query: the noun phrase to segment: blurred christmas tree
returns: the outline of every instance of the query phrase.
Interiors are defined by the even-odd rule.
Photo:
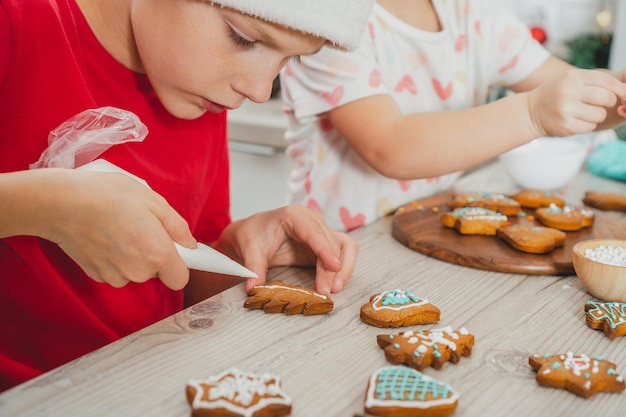
[[[582,34],[566,42],[569,49],[569,62],[574,66],[585,69],[602,68],[608,68],[610,49],[612,37],[610,34],[599,34],[589,33],[587,34]]]

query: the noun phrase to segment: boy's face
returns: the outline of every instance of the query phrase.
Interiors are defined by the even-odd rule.
[[[134,35],[142,65],[161,101],[170,113],[184,119],[197,118],[207,111],[219,112],[226,108],[238,108],[246,98],[256,102],[263,102],[269,99],[273,80],[288,60],[295,56],[312,54],[322,47],[324,40],[259,20],[232,10],[211,5],[209,1],[193,0],[134,0],[131,15]]]

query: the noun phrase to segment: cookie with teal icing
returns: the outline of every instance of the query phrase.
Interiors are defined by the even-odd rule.
[[[588,301],[584,307],[586,323],[590,328],[603,330],[606,336],[613,338],[626,336],[626,303],[614,302],[602,302]]]
[[[536,355],[529,357],[529,365],[537,372],[536,380],[540,385],[545,386],[565,389],[584,398],[590,397],[599,392],[623,392],[626,387],[624,378],[616,372],[616,364],[601,357],[590,357],[586,355],[568,352],[564,354],[552,355]]]
[[[454,330],[449,326],[437,329],[401,332],[397,334],[386,334],[377,336],[377,343],[382,348],[388,361],[393,364],[403,364],[420,371],[427,367],[431,366],[436,369],[441,369],[446,362],[456,363],[460,361],[461,356],[470,356],[474,345],[474,336],[464,328]]]
[[[418,297],[409,291],[405,291],[398,289],[387,291],[371,296],[369,302],[363,305],[360,310],[360,319],[364,322],[379,327],[394,327],[411,326],[421,324],[427,324],[439,322],[441,313],[440,310],[426,299]]]
[[[426,417],[431,416],[446,417],[454,413],[458,405],[459,397],[458,393],[450,386],[409,367],[401,366],[388,366],[379,369],[372,374],[368,383],[365,399],[365,410],[368,415],[380,417]]]

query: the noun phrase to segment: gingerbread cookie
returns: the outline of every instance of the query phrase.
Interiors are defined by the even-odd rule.
[[[498,212],[504,215],[514,215],[521,212],[521,206],[519,202],[503,194],[482,192],[472,192],[470,193],[460,193],[453,196],[449,203],[449,207],[454,210],[454,209],[466,207],[479,207]]]
[[[519,202],[522,207],[530,208],[533,209],[543,207],[548,207],[553,204],[559,207],[565,206],[565,201],[557,196],[552,192],[548,191],[534,190],[523,190],[511,196],[511,198]]]
[[[464,328],[454,331],[449,326],[444,328],[431,330],[402,332],[395,335],[377,335],[377,344],[382,348],[388,361],[394,364],[404,364],[420,371],[429,366],[440,370],[446,362],[458,363],[461,356],[470,356],[474,343],[474,336]]]
[[[576,231],[592,225],[595,218],[593,211],[585,207],[576,207],[567,205],[562,208],[552,204],[550,207],[538,208],[535,212],[535,218],[545,226],[554,228],[565,231]]]
[[[362,306],[360,312],[360,317],[363,322],[379,327],[398,327],[434,323],[440,321],[440,310],[425,299],[420,299],[408,291],[403,291],[397,290],[386,291],[371,297],[369,302]]]
[[[585,313],[586,323],[590,328],[603,330],[606,336],[610,338],[614,338],[626,335],[626,303],[614,302],[602,302],[588,301],[584,307]]]
[[[310,315],[327,313],[333,310],[334,304],[329,296],[317,293],[311,289],[296,285],[287,285],[280,281],[276,281],[267,285],[257,286],[252,289],[244,303],[244,308],[255,309],[262,309],[266,313],[283,313],[287,315],[301,314]]]
[[[461,234],[474,235],[496,235],[497,229],[507,224],[508,218],[502,214],[485,208],[475,207],[465,207],[463,208],[458,208],[441,216],[441,222],[445,227],[454,228]]]
[[[291,398],[282,390],[280,377],[268,373],[258,374],[248,373],[235,369],[231,369],[203,380],[191,380],[186,387],[186,397],[192,409],[191,417],[278,417],[291,415]]]
[[[561,355],[536,355],[529,357],[529,363],[533,370],[537,371],[536,380],[540,385],[558,388],[563,388],[585,398],[590,397],[598,392],[622,392],[626,387],[623,377],[617,374],[615,364],[600,357],[591,358],[583,354],[579,355],[569,352]]]
[[[585,205],[603,210],[607,210],[626,211],[626,195],[620,193],[614,192],[589,191],[584,194],[583,202]]]
[[[554,228],[536,226],[520,225],[502,226],[497,231],[497,236],[512,247],[520,251],[540,254],[549,252],[564,245],[566,236],[564,232]]]
[[[368,415],[380,417],[426,417],[430,416],[445,417],[454,413],[458,404],[459,396],[450,386],[409,367],[401,366],[388,366],[378,370],[371,375],[367,388],[365,398],[365,410]]]

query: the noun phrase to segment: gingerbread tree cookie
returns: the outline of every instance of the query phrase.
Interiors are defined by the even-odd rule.
[[[275,281],[269,285],[256,286],[250,291],[249,296],[244,303],[244,307],[250,309],[262,309],[266,313],[283,313],[287,315],[301,314],[310,315],[327,313],[333,310],[334,304],[329,296],[317,293],[311,289],[296,285],[289,285],[279,281]]]
[[[537,371],[536,380],[540,385],[566,389],[582,397],[587,398],[599,392],[621,392],[626,388],[624,378],[617,373],[615,364],[600,357],[591,358],[584,354],[578,355],[569,352],[561,355],[534,355],[529,358],[529,363],[533,370]]]
[[[590,328],[603,330],[607,337],[614,338],[626,335],[626,303],[612,302],[602,302],[588,301],[585,306],[585,313],[586,323]]]
[[[420,371],[429,366],[440,370],[446,362],[458,363],[461,356],[470,356],[474,343],[474,336],[464,328],[454,331],[449,326],[444,328],[431,330],[402,332],[395,335],[377,335],[377,343],[384,350],[387,360],[394,364],[404,364]]]

